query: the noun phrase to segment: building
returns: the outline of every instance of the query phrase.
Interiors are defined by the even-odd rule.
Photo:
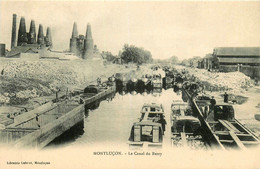
[[[206,54],[206,56],[200,60],[198,64],[198,68],[203,69],[211,70],[214,69],[218,69],[218,67],[216,61],[217,61],[219,60],[215,60],[217,59],[211,55],[213,54]]]
[[[91,25],[89,24],[88,23],[87,28],[86,35],[84,41],[84,48],[83,59],[88,59],[92,57],[93,55],[94,50],[92,49],[94,49],[93,44],[93,40],[92,36]]]
[[[19,46],[15,47],[9,52],[8,53],[6,57],[9,58],[14,58],[31,59],[39,59],[39,56],[37,47],[32,45],[27,45],[29,46]]]
[[[219,66],[219,71],[226,72],[240,71],[249,76],[253,78],[256,77],[260,77],[260,72],[259,74],[260,68],[260,47],[218,47],[220,48],[215,48],[213,52],[213,57],[217,58]]]
[[[36,32],[35,21],[31,20],[29,32],[26,31],[26,24],[24,16],[20,18],[20,24],[18,30],[18,35],[16,36],[17,31],[16,28],[16,23],[17,15],[13,14],[12,32],[11,37],[11,50],[12,51],[8,52],[7,57],[11,58],[12,57],[16,58],[21,56],[25,54],[26,52],[28,56],[29,55],[28,53],[34,54],[37,53],[40,48],[45,47],[52,48],[52,44],[51,31],[49,27],[48,26],[46,36],[44,36],[43,31],[43,27],[40,23],[39,27],[38,34],[36,37]],[[38,54],[35,58],[39,58]]]
[[[83,59],[92,59],[96,60],[98,55],[98,59],[101,54],[98,51],[98,50],[95,44],[94,46],[92,35],[91,26],[89,23],[87,26],[86,35],[78,35],[77,24],[75,21],[73,25],[72,35],[70,39],[70,51]]]
[[[5,57],[5,53],[6,55],[5,51],[6,52],[5,44],[0,44],[0,57]]]

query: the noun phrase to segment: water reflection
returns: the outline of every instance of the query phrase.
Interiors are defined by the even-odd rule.
[[[125,144],[129,137],[130,132],[133,122],[136,122],[140,116],[140,109],[144,103],[163,103],[166,111],[170,112],[170,105],[173,99],[178,96],[170,89],[164,90],[166,89],[157,88],[159,89],[147,90],[148,89],[140,90],[122,90],[112,94],[107,97],[89,105],[85,105],[85,115],[84,126],[80,129],[74,130],[76,129],[69,130],[70,135],[66,134],[56,140],[49,145],[64,145],[68,146],[79,145],[83,144],[86,145],[91,145],[100,143],[105,144]]]
[[[65,144],[69,144],[75,142],[78,138],[84,134],[84,121],[82,121],[80,122],[72,127],[72,128],[65,132],[61,135],[55,139],[50,143],[46,146],[46,148],[57,147],[57,146],[61,146]]]

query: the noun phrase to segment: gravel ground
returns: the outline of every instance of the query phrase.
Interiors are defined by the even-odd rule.
[[[136,71],[136,65],[128,65],[127,68],[123,65],[109,64],[104,65],[103,62],[99,61],[72,60],[68,61],[52,60],[38,60],[30,61],[32,60],[10,59],[0,58],[0,69],[1,73],[0,92],[0,104],[22,104],[26,103],[29,99],[52,95],[58,90],[64,91],[68,90],[72,90],[85,87],[90,84],[96,83],[97,77],[101,77],[102,81],[106,81],[109,77],[118,72],[126,72],[133,71],[135,76],[140,76],[148,71],[148,66],[141,66],[140,70]]]

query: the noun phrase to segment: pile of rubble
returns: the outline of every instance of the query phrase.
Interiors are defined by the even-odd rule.
[[[253,84],[249,77],[244,74],[240,72],[231,72],[227,73],[219,72],[210,72],[206,70],[202,69],[191,68],[177,67],[178,72],[183,72],[185,71],[187,75],[191,77],[195,77],[196,80],[201,82],[204,86],[207,89],[211,90],[213,89],[217,91],[224,90],[231,90],[235,92],[237,91],[241,91],[248,88],[249,87],[253,86]]]
[[[16,60],[12,60],[3,65],[2,66],[1,74],[3,78],[4,83],[0,83],[0,88],[4,88],[3,91],[0,91],[0,103],[11,103],[13,99],[23,100],[43,96],[54,94],[58,90],[64,91],[68,88],[71,89],[76,88],[81,86],[85,86],[96,81],[97,77],[101,77],[102,81],[106,81],[113,73],[120,72],[123,67],[118,65],[114,65],[104,66],[103,64],[99,64],[90,62],[76,60],[74,61],[67,61],[45,60],[30,61]],[[8,93],[5,95],[3,94],[4,90]],[[13,84],[8,87],[8,83]],[[31,86],[29,89],[25,88]],[[34,85],[30,85],[31,82]]]
[[[51,62],[31,61],[24,61],[20,62],[9,62],[4,66],[3,71],[3,75],[5,76],[23,78],[39,79],[40,80],[52,81],[56,80],[60,82],[62,84],[77,84],[79,81],[76,74],[73,71],[68,64],[59,64],[56,62]]]

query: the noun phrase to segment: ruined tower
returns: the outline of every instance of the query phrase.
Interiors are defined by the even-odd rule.
[[[28,41],[26,29],[25,19],[26,18],[22,17],[21,16],[20,23],[18,31],[18,39],[17,46],[21,46],[23,43],[27,43]]]
[[[73,25],[72,35],[70,39],[70,51],[76,54],[77,52],[77,41],[78,35],[77,24],[75,21]]]
[[[16,46],[16,23],[17,15],[15,14],[13,14],[13,17],[12,30],[11,45],[11,49]]]
[[[52,39],[51,34],[51,30],[48,26],[46,34],[45,41],[46,46],[51,48],[52,46]]]
[[[35,24],[34,20],[31,20],[29,33],[28,36],[28,44],[36,44],[36,31]]]
[[[91,26],[88,22],[86,34],[84,42],[84,48],[83,59],[87,59],[91,57],[93,54],[93,42],[91,28]]]
[[[38,44],[43,45],[44,45],[44,39],[43,28],[41,24],[40,23],[39,27],[37,41]]]

